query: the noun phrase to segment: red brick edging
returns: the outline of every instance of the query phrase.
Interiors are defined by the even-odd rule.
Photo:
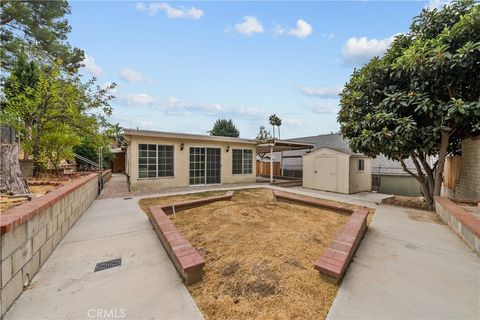
[[[367,217],[369,212],[367,208],[363,208],[353,209],[342,206],[338,206],[333,204],[326,204],[319,199],[278,191],[273,191],[274,197],[278,200],[283,200],[342,212],[350,214],[349,218],[322,255],[314,264],[314,268],[320,272],[332,277],[338,282],[343,277],[354,254],[360,243],[367,228]]]
[[[453,201],[445,197],[436,197],[435,199],[436,203],[442,206],[461,223],[463,227],[470,231],[472,233],[478,238],[480,238],[480,220],[475,217],[464,209],[458,205]],[[457,200],[453,199],[458,202],[470,203],[472,204],[477,201],[462,199]]]
[[[7,210],[0,215],[0,234],[4,234],[10,232],[13,228],[26,222],[39,213],[44,209],[49,207],[56,203],[81,186],[98,177],[98,173],[91,173],[68,184],[59,187],[42,196],[20,205],[11,208]]]
[[[234,192],[230,190],[223,195],[219,196],[214,196],[202,199],[185,201],[172,204],[149,206],[149,218],[157,234],[174,265],[177,270],[187,284],[192,284],[201,280],[203,273],[203,267],[205,263],[204,259],[176,227],[174,223],[168,218],[168,215],[177,212],[214,202],[232,199]]]

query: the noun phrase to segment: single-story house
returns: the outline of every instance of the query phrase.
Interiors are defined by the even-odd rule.
[[[322,147],[303,156],[303,187],[348,194],[366,191],[370,191],[372,187],[372,180],[371,167],[372,159],[361,154],[357,154],[343,150],[338,150]]]
[[[201,135],[143,130],[125,129],[124,134],[127,143],[126,162],[126,171],[131,191],[152,191],[173,188],[202,185],[240,183],[254,183],[256,179],[256,164],[255,160],[257,141],[247,139]]]
[[[399,162],[391,160],[383,156],[379,156],[374,159],[371,159],[366,162],[368,167],[370,177],[366,178],[364,173],[361,175],[365,177],[362,181],[362,185],[370,182],[370,189],[381,193],[411,196],[421,196],[421,189],[417,180],[405,172]],[[315,145],[312,154],[315,154],[315,151],[323,148],[332,150],[342,154],[353,156],[352,159],[363,155],[353,153],[349,146],[348,140],[344,139],[339,133],[328,134],[313,136],[290,139],[289,140],[298,142],[311,143]],[[303,174],[305,167],[305,159],[306,151],[302,150],[283,152],[282,167],[283,174],[287,176],[303,176],[304,182],[308,186],[312,184],[312,178],[307,174]],[[411,160],[407,159],[406,164],[408,168],[416,172],[415,167]],[[346,190],[346,178],[344,175],[342,184],[344,193]],[[355,164],[351,164],[352,170],[355,175]],[[353,178],[348,181],[358,181],[358,177]],[[354,186],[350,192],[358,192]],[[308,163],[307,167],[309,171],[313,171]],[[350,175],[352,171],[348,171],[341,169]]]

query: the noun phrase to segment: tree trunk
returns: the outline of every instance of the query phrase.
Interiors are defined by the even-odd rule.
[[[414,173],[406,167],[406,165],[403,159],[399,159],[404,171],[415,178],[419,183],[422,189],[422,192],[426,202],[430,210],[434,210],[434,201],[433,196],[431,190],[430,183],[429,179],[425,179],[425,176],[420,167],[416,154],[412,153],[411,157],[416,167],[417,174]]]
[[[29,193],[28,188],[26,181],[22,176],[18,156],[18,144],[0,144],[0,191],[3,193],[9,193],[15,195],[21,194],[25,194]]]
[[[453,131],[447,132],[441,130],[441,135],[440,148],[438,154],[438,161],[437,166],[435,172],[435,183],[433,197],[440,196],[441,192],[441,188],[443,181],[443,176],[444,166],[449,144],[449,139]]]

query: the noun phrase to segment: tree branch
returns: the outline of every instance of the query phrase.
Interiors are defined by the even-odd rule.
[[[421,182],[421,179],[415,174],[407,168],[403,159],[401,159],[400,162],[402,167],[404,171],[408,173],[410,175],[414,177],[420,182]]]

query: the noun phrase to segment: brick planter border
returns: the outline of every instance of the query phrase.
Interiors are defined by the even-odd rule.
[[[223,195],[210,197],[202,199],[178,202],[172,204],[158,205],[150,206],[148,216],[162,244],[178,272],[184,280],[187,285],[201,281],[203,274],[203,267],[205,263],[204,259],[176,227],[174,223],[169,219],[168,215],[192,208],[219,201],[231,200],[234,194],[234,191],[228,191]]]
[[[327,204],[318,199],[312,197],[302,196],[291,193],[276,191],[272,191],[275,198],[277,200],[317,207],[336,211],[351,215],[342,228],[336,235],[320,258],[315,262],[314,267],[319,272],[331,277],[337,282],[341,279],[347,270],[348,266],[354,255],[367,229],[367,219],[369,211],[367,208],[359,208],[355,209],[333,204]]]
[[[466,203],[476,203],[476,201],[470,200],[452,200],[445,197],[435,197],[435,208],[437,213],[442,219],[445,222],[453,229],[476,254],[480,256],[480,220],[475,217],[454,202],[455,201]]]

